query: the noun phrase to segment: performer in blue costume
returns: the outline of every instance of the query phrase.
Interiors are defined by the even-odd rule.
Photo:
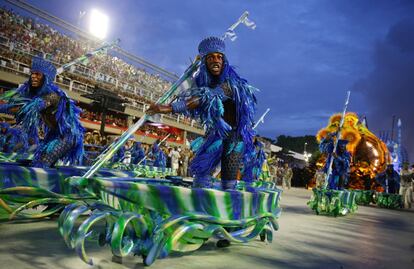
[[[262,143],[256,138],[254,138],[254,145],[255,149],[252,153],[251,161],[249,163],[245,163],[243,174],[243,180],[245,181],[247,185],[251,185],[251,183],[258,179],[260,176],[262,169],[263,164],[266,158],[265,151],[264,153],[263,147],[263,143]]]
[[[251,154],[254,150],[253,139],[254,135],[253,124],[253,119],[256,109],[256,99],[254,95],[255,88],[249,85],[247,81],[238,75],[228,61],[225,55],[225,42],[219,37],[208,37],[199,44],[199,54],[202,59],[199,71],[195,77],[195,87],[179,95],[177,101],[167,105],[153,105],[148,109],[148,114],[163,113],[181,113],[194,117],[198,117],[206,127],[206,136],[203,143],[197,151],[190,165],[190,169],[195,178],[193,187],[212,187],[211,174],[221,161],[221,177],[222,189],[235,189],[237,174],[241,167],[241,160],[245,163],[250,162]]]
[[[135,142],[132,149],[132,163],[134,164],[138,164],[141,160],[145,158],[145,154],[144,150],[141,146],[141,142]],[[140,163],[143,165],[145,165],[146,164],[145,160]]]
[[[332,159],[333,157],[332,172],[328,180],[328,188],[336,190],[337,189],[342,190],[347,183],[349,167],[350,167],[351,157],[350,153],[346,150],[347,140],[339,139],[338,142],[337,148],[335,153],[332,153],[334,148],[334,141],[331,135],[329,135],[321,141],[320,146],[320,151],[327,154],[326,164],[324,170],[325,173],[327,173],[331,157]]]
[[[5,140],[5,144],[3,148],[5,153],[16,153],[23,154],[27,152],[28,150],[29,144],[27,135],[20,128],[16,127],[12,127],[8,129],[8,134]]]
[[[112,158],[111,161],[112,163],[121,162],[125,155],[125,147],[123,146],[121,146],[115,153]],[[103,151],[105,151],[110,145],[108,144]],[[116,139],[115,137],[114,144],[119,138],[118,136]]]
[[[388,164],[386,170],[376,176],[376,181],[381,184],[384,189],[385,194],[386,193],[397,194],[399,193],[400,183],[400,176],[394,169],[394,165],[392,164]]]
[[[0,122],[0,151],[2,152],[6,152],[5,146],[7,145],[7,137],[8,139],[10,125],[6,122]]]
[[[166,157],[164,153],[158,145],[159,141],[158,139],[153,145],[151,151],[151,155],[154,159],[154,161],[153,166],[158,167],[165,168],[166,166]]]
[[[53,64],[38,57],[32,59],[32,65],[30,79],[17,89],[6,97],[8,104],[4,104],[0,105],[0,112],[12,114],[16,114],[16,123],[21,126],[23,131],[27,133],[29,138],[35,141],[39,141],[39,130],[42,129],[44,133],[44,138],[36,149],[34,155],[32,165],[36,167],[53,167],[59,159],[73,165],[80,164],[82,160],[83,150],[83,141],[84,129],[81,125],[79,119],[80,110],[70,98],[57,86],[53,83],[56,73],[56,69]]]

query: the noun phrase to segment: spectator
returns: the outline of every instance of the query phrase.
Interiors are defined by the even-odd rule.
[[[101,135],[98,130],[94,130],[93,133],[93,144],[96,145],[101,145]]]
[[[180,153],[178,152],[177,147],[174,147],[170,152],[168,156],[171,158],[171,167],[174,174],[176,174],[178,172],[179,168],[179,161],[181,157]]]
[[[414,174],[409,170],[408,163],[404,163],[401,172],[400,176],[401,180],[400,183],[400,188],[399,193],[402,197],[403,203],[404,208],[411,208],[413,197],[412,192],[413,194],[413,188]]]
[[[188,175],[188,166],[190,158],[190,154],[191,154],[189,149],[184,149],[180,155],[181,155],[181,163],[182,161],[180,168],[181,171],[180,171],[179,175],[183,177],[187,177]]]
[[[290,168],[288,163],[285,163],[282,172],[282,188],[285,189],[287,187],[289,190],[291,187],[291,180],[293,176],[293,172],[291,168]]]

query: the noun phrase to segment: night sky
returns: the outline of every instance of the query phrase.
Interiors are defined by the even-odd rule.
[[[78,16],[80,11],[89,11],[94,7],[110,16],[110,32],[107,40],[121,39],[121,47],[172,72],[180,74],[196,54],[199,41],[206,36],[220,35],[247,9],[250,13],[250,19],[256,22],[257,28],[253,31],[243,26],[237,29],[238,38],[235,42],[227,41],[227,53],[230,63],[237,67],[239,74],[261,90],[258,94],[258,118],[269,106],[270,111],[264,124],[258,128],[259,134],[273,138],[281,134],[292,135],[314,134],[326,124],[330,115],[342,110],[347,89],[352,91],[349,110],[367,116],[369,128],[378,135],[380,130],[391,130],[392,116],[401,117],[403,122],[403,144],[411,154],[409,159],[414,160],[414,1],[347,0],[339,1],[278,1],[216,0],[160,1],[156,0],[138,1],[86,1],[82,0],[60,1],[28,1],[34,5],[54,15],[86,29],[88,13],[80,22]]]

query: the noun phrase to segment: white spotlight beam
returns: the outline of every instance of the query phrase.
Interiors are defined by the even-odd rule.
[[[109,20],[108,16],[101,12],[95,9],[93,9],[90,14],[90,17],[89,30],[91,34],[100,39],[104,39],[106,36],[108,28]]]

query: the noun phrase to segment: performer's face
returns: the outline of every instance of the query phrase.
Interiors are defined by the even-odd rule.
[[[223,65],[223,54],[219,53],[211,53],[206,56],[206,62],[207,68],[211,75],[215,76],[219,76],[221,74]]]
[[[41,86],[41,85],[43,78],[43,74],[39,72],[32,72],[31,75],[31,86],[36,88]]]

